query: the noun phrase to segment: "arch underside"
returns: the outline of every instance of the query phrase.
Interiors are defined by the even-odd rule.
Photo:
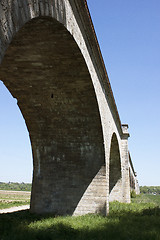
[[[130,170],[129,168],[129,172],[130,186],[131,190],[135,190],[135,180],[133,175]]]
[[[82,55],[76,43],[73,38],[63,25],[53,19],[44,17],[34,19],[29,22],[17,33],[6,52],[5,56],[0,68],[0,75],[1,79],[14,97],[17,98],[18,104],[24,117],[30,136],[33,154],[33,163],[34,167],[31,206],[32,212],[51,212],[55,214],[82,214],[90,212],[97,212],[104,211],[106,199],[106,185],[104,151],[102,129],[97,102],[91,78]]]
[[[119,148],[118,142],[115,132],[112,137],[111,143],[110,154],[109,172],[109,201],[122,201],[122,183],[121,166],[121,162]]]

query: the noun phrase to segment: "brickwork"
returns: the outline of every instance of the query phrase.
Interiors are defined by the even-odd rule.
[[[71,214],[78,215],[89,213],[100,213],[104,214],[109,212],[109,194],[111,200],[117,200],[125,202],[130,202],[129,166],[128,147],[128,134],[126,128],[122,128],[112,92],[87,7],[86,1],[60,0],[47,0],[43,1],[37,0],[6,1],[0,0],[0,78],[15,98],[26,122],[31,141],[33,156],[33,180],[31,202],[31,211],[39,213],[51,213],[61,215]]]
[[[131,191],[134,190],[136,194],[140,194],[140,190],[139,185],[137,178],[137,174],[134,169],[130,154],[129,152],[129,173],[130,185],[130,189]]]

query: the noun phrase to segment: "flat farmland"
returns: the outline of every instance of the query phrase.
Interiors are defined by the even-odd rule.
[[[0,209],[9,208],[9,207],[25,205],[30,203],[30,199],[31,193],[27,191],[12,191],[4,190],[0,190]]]

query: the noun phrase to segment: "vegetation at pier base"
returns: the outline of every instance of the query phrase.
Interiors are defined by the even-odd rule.
[[[131,194],[131,198],[136,198],[136,196],[137,196],[135,191],[133,190],[132,189],[130,196]]]
[[[125,204],[116,202],[110,203],[110,213],[108,217],[104,217],[99,215],[94,215],[90,214],[78,217],[72,217],[68,216],[64,217],[55,216],[47,215],[49,216],[32,214],[28,210],[15,213],[5,214],[0,214],[0,239],[7,240],[47,240],[105,240],[103,239],[114,240],[160,240],[160,199],[158,195],[146,195],[142,194],[137,197],[132,199],[132,204]]]

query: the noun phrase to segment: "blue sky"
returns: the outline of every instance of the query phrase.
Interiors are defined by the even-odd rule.
[[[0,165],[1,163],[0,172],[0,181],[3,182],[13,181],[24,182],[31,182],[32,176],[32,160],[31,147],[30,143],[29,134],[26,128],[25,122],[19,109],[17,105],[17,101],[13,98],[9,92],[4,86],[0,80]]]
[[[160,167],[160,129],[159,125],[160,121],[160,111],[159,107],[160,99],[160,7],[160,0],[111,0],[88,0],[88,4],[106,67],[120,116],[121,122],[129,124],[129,131],[131,136],[129,140],[129,147],[133,163],[138,175],[139,185],[160,185],[160,179],[159,175]],[[7,181],[31,182],[32,176],[32,156],[29,135],[19,109],[16,105],[16,101],[3,86],[2,82],[0,82],[0,156],[1,163],[0,172],[0,181]]]
[[[140,185],[160,185],[160,124],[160,110],[159,106],[160,102],[160,0],[111,0],[113,1],[105,0],[88,0],[88,4],[103,56],[114,95],[117,105],[120,117],[122,123],[128,123],[130,135],[129,144],[129,148],[134,166],[137,172]]]

